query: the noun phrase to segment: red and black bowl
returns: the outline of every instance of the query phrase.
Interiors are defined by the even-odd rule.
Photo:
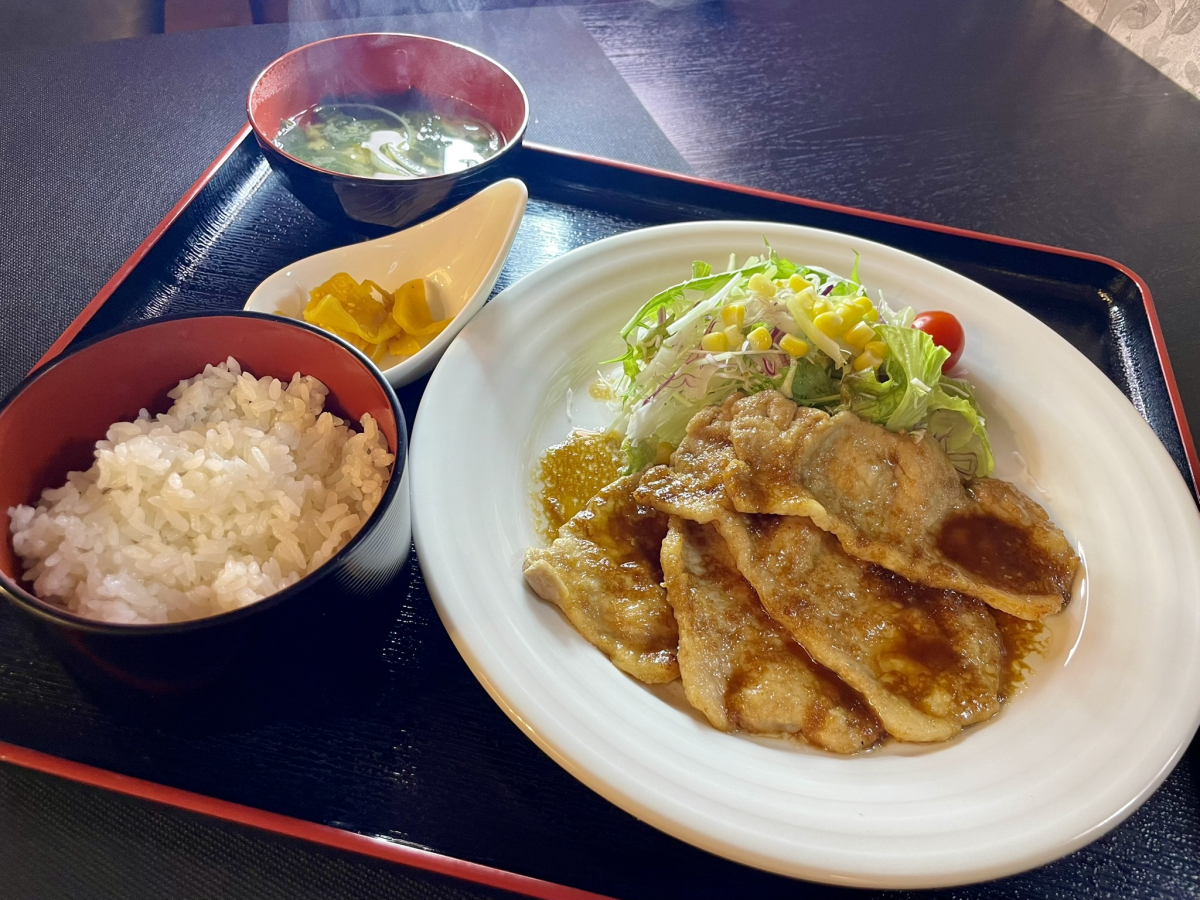
[[[158,319],[123,328],[65,353],[28,376],[0,406],[0,509],[4,522],[0,551],[0,592],[35,624],[77,678],[93,685],[149,696],[180,695],[202,688],[250,659],[281,657],[315,633],[325,644],[396,599],[389,589],[408,558],[411,538],[410,502],[406,474],[407,430],[404,415],[392,388],[363,354],[338,338],[302,322],[251,312],[225,312]],[[43,489],[65,483],[68,472],[91,466],[94,448],[112,423],[133,420],[142,408],[161,413],[171,405],[166,393],[180,382],[232,356],[255,377],[272,376],[288,381],[296,371],[319,378],[329,389],[325,408],[354,423],[367,412],[376,420],[396,460],[381,502],[357,534],[333,558],[292,586],[249,605],[208,617],[168,624],[112,624],[83,617],[36,596],[22,577],[22,563],[13,550],[8,509],[17,504],[36,505]]]
[[[528,122],[528,98],[518,81],[503,66],[470,48],[440,39],[411,34],[367,33],[324,39],[290,51],[263,70],[250,89],[247,105],[248,118],[258,142],[270,164],[297,198],[325,220],[353,226],[369,225],[396,229],[460,201],[503,175],[509,155],[520,145]],[[445,101],[494,127],[500,138],[500,151],[476,166],[458,172],[413,178],[353,176],[315,166],[282,150],[275,141],[291,119],[318,105],[334,102],[365,102],[401,96],[414,89],[433,105]]]

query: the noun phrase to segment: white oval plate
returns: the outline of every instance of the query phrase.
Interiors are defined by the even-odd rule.
[[[378,366],[392,387],[402,387],[431,370],[462,327],[483,307],[504,265],[526,208],[528,193],[524,183],[512,177],[494,183],[440,215],[381,238],[340,247],[299,260],[270,275],[249,295],[244,309],[299,317],[312,289],[339,272],[348,272],[357,280],[371,279],[389,291],[414,278],[425,278],[433,320],[452,319],[442,331],[415,354],[407,357],[384,356]]]
[[[1000,877],[1048,862],[1096,839],[1130,814],[1169,774],[1200,722],[1200,517],[1183,481],[1154,434],[1116,387],[1068,343],[1029,314],[977,283],[908,253],[844,235],[770,223],[704,222],[659,227],[620,235],[573,251],[509,288],[478,315],[450,347],[425,392],[416,423],[411,457],[416,545],[428,587],[455,645],[496,702],[554,760],[613,803],[674,836],[739,862],[810,880],[878,888],[943,886]],[[693,258],[724,268],[731,250],[741,259],[762,251],[764,235],[785,258],[847,272],[857,249],[863,283],[896,304],[952,311],[968,335],[964,364],[989,416],[1001,477],[1013,478],[1045,505],[1085,556],[1087,576],[1070,607],[1051,621],[1052,641],[1020,692],[996,718],[941,746],[897,744],[846,759],[777,740],[721,734],[688,707],[677,684],[651,689],[618,671],[523,583],[520,564],[526,547],[540,543],[531,500],[532,474],[540,452],[578,426],[603,426],[608,416],[586,393],[600,361],[619,354],[618,329],[649,295],[688,276]]]

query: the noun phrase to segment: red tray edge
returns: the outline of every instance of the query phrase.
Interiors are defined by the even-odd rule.
[[[541,900],[613,900],[607,896],[476,863],[380,837],[375,838],[355,832],[267,811],[121,774],[0,741],[0,761],[95,787],[289,837],[501,889]]]
[[[125,775],[0,741],[0,761],[104,789],[298,839],[547,900],[612,900],[602,895],[463,860],[431,851],[287,816]],[[1194,484],[1200,485],[1200,462],[1171,364],[1150,289],[1138,273],[1109,257],[1037,243],[686,175],[526,141],[526,145],[538,151],[686,183],[964,237],[1099,262],[1126,274],[1140,290]],[[34,365],[32,372],[62,352],[200,192],[251,131],[249,124],[243,127]]]

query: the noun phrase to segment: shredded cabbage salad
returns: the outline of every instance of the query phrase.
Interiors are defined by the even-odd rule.
[[[951,353],[911,325],[916,313],[908,307],[893,311],[882,298],[872,302],[858,278],[858,255],[848,278],[816,266],[796,265],[769,248],[765,255],[748,258],[740,268],[731,254],[727,271],[715,274],[708,262],[693,262],[692,277],[649,298],[620,332],[626,348],[615,373],[600,376],[607,382],[618,411],[612,428],[622,434],[630,472],[665,459],[684,436],[687,423],[700,408],[722,402],[733,394],[776,389],[800,405],[836,412],[845,409],[894,431],[920,432],[937,440],[964,479],[989,475],[994,465],[984,417],[969,383],[942,375],[942,365]]]

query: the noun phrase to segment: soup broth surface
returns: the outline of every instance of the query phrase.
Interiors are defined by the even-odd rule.
[[[452,101],[432,100],[413,90],[397,97],[323,102],[286,121],[274,142],[280,149],[312,165],[349,175],[380,178],[413,178],[457,172],[476,166],[499,151],[501,144],[499,133],[487,123],[468,114],[472,109]]]

